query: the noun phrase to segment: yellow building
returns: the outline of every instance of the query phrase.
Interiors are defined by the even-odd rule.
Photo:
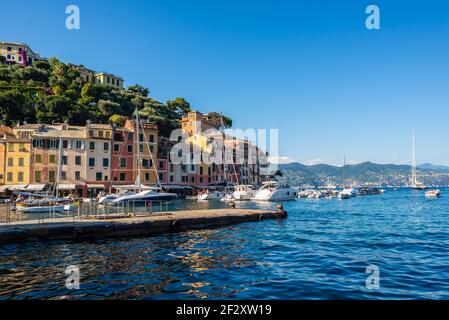
[[[6,147],[4,153],[4,175],[3,184],[7,185],[18,186],[24,186],[24,187],[30,183],[30,169],[31,141],[30,139],[14,137],[8,137],[6,140]]]
[[[123,89],[124,87],[124,80],[120,77],[109,73],[101,72],[96,74],[95,73],[96,83],[103,84],[109,86],[111,86],[117,89]]]
[[[40,59],[39,55],[32,50],[29,46],[23,43],[9,42],[0,42],[0,54],[6,58],[7,63],[27,64],[30,65],[36,60]]]
[[[197,111],[191,111],[186,116],[182,117],[181,124],[182,122],[182,130],[192,135],[196,133],[200,133],[205,131],[209,129],[218,129],[220,125],[213,121],[209,120],[207,116]]]

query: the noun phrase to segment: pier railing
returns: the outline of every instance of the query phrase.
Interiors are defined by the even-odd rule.
[[[117,204],[100,204],[96,202],[81,202],[70,210],[61,211],[56,208],[50,208],[46,213],[23,213],[15,207],[15,203],[8,203],[0,205],[0,226],[8,226],[20,223],[44,223],[60,221],[73,221],[81,219],[104,219],[125,217],[134,216],[164,215],[169,213],[169,205],[168,201],[159,201],[155,202],[149,201],[129,201]]]

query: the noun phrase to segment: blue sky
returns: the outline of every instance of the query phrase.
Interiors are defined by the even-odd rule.
[[[411,131],[415,128],[418,161],[449,165],[449,4],[445,1],[244,1],[224,0],[94,1],[43,1],[25,1],[19,6],[13,1],[3,2],[0,23],[0,40],[24,42],[44,56],[56,56],[66,62],[78,63],[97,70],[105,70],[124,76],[127,85],[138,83],[150,88],[152,97],[162,101],[180,96],[185,97],[194,108],[204,112],[220,111],[232,117],[237,128],[278,128],[280,137],[279,152],[281,156],[301,162],[342,164],[345,154],[348,162],[409,163],[411,156]],[[77,4],[81,11],[81,30],[69,31],[65,28],[65,7],[71,4]],[[366,30],[365,25],[365,8],[370,4],[378,5],[381,12],[381,30]]]

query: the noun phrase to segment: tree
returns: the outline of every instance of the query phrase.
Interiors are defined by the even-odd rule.
[[[174,110],[181,116],[191,111],[190,107],[190,103],[185,100],[184,98],[180,97],[177,98],[173,100],[168,100],[167,102],[167,106],[173,110]]]
[[[98,108],[101,113],[105,118],[105,119],[109,119],[112,115],[120,113],[121,109],[119,104],[111,101],[99,100],[98,103]]]
[[[109,118],[109,122],[110,124],[114,124],[120,127],[122,127],[124,126],[127,119],[125,116],[116,114],[114,115],[113,115]]]
[[[137,84],[136,85],[130,86],[128,86],[128,90],[141,95],[145,97],[147,97],[149,94],[149,89],[144,87]]]
[[[4,56],[0,56],[0,64],[6,63],[6,58]]]
[[[27,115],[24,109],[25,103],[25,96],[17,89],[10,90],[0,91],[0,122],[4,125],[10,125],[14,123],[23,119]]]
[[[73,102],[68,98],[64,96],[47,96],[42,99],[41,103],[37,105],[36,112],[36,116],[37,120],[41,123],[48,123],[57,122],[61,123],[69,119],[71,114],[73,114]]]
[[[36,60],[35,62],[34,60],[33,66],[35,66],[37,68],[42,70],[49,71],[51,70],[51,66],[50,63],[44,60]]]
[[[224,129],[233,127],[232,126],[232,119],[228,117],[217,112],[209,112],[207,116],[209,120],[216,122],[219,126],[219,127]],[[223,121],[223,126],[222,124]]]

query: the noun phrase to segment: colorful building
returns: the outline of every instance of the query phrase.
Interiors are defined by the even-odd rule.
[[[111,174],[113,187],[118,187],[122,185],[130,185],[134,184],[135,171],[134,162],[134,131],[129,128],[120,128],[114,127],[112,135],[113,139],[112,143],[111,162]]]
[[[100,72],[95,74],[96,82],[97,83],[109,86],[122,90],[124,87],[124,82],[123,78],[113,74],[104,72]]]
[[[40,60],[39,55],[32,50],[29,46],[23,43],[9,42],[0,42],[0,54],[6,58],[6,62],[12,64],[32,65],[35,60]]]

